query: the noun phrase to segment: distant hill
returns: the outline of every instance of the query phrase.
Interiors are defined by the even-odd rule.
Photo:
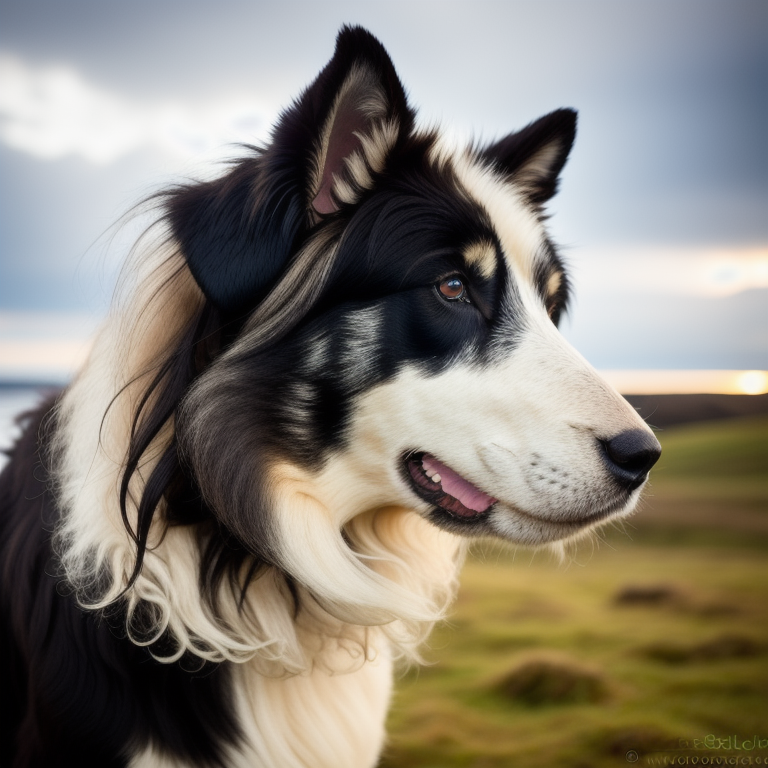
[[[650,425],[660,428],[700,421],[708,421],[762,414],[768,414],[768,394],[762,395],[679,394],[665,395],[624,395]],[[59,389],[64,385],[60,382],[22,381],[0,381],[0,395],[25,391],[48,394]]]
[[[701,421],[708,421],[762,414],[768,414],[768,394],[760,395],[683,394],[670,394],[668,395],[625,395],[626,399],[636,408],[641,416],[653,427],[664,428],[675,425]]]

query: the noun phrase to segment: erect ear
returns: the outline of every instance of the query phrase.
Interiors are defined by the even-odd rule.
[[[532,203],[539,205],[550,199],[557,192],[558,178],[567,159],[575,137],[577,113],[570,109],[560,109],[542,117],[521,130],[505,137],[484,150],[482,155],[493,162],[500,170],[511,177]]]
[[[178,188],[168,195],[166,206],[171,229],[199,286],[212,302],[227,313],[242,313],[254,307],[274,286],[308,229],[322,217],[359,200],[361,194],[373,185],[375,175],[383,170],[389,153],[400,137],[412,130],[414,117],[391,61],[381,43],[363,28],[344,27],[339,33],[333,58],[292,106],[282,114],[274,130],[271,144],[256,156],[239,162],[223,179]]]
[[[383,170],[389,153],[400,137],[412,131],[414,114],[408,105],[404,89],[389,57],[380,42],[367,31],[359,27],[344,27],[339,34],[334,57],[294,108],[320,128],[313,142],[312,171],[309,177],[308,202],[317,214],[332,214],[345,204],[355,204],[365,190],[372,187],[375,175]]]

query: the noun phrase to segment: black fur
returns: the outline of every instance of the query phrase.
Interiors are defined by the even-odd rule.
[[[179,188],[168,196],[168,217],[173,233],[181,244],[191,271],[211,301],[218,307],[230,313],[243,312],[257,303],[274,283],[309,225],[308,172],[312,152],[316,149],[320,131],[326,122],[336,94],[354,64],[363,64],[375,74],[387,100],[388,114],[400,124],[403,134],[410,133],[414,115],[407,105],[405,94],[389,57],[380,42],[365,30],[345,28],[339,36],[334,56],[312,85],[282,117],[274,130],[272,144],[253,159],[241,161],[226,178],[208,183]]]
[[[3,588],[0,597],[3,621],[0,625],[3,700],[11,707],[1,719],[0,764],[16,768],[115,768],[127,765],[127,746],[151,740],[195,764],[222,765],[220,744],[236,739],[238,731],[228,690],[228,666],[201,665],[199,660],[184,660],[172,665],[155,662],[147,649],[138,647],[125,637],[123,616],[119,606],[106,617],[81,610],[62,580],[51,546],[51,533],[59,513],[50,490],[45,449],[53,427],[48,403],[28,418],[26,428],[0,478],[0,559]]]
[[[518,132],[509,135],[484,150],[484,155],[496,163],[500,169],[512,176],[520,172],[530,160],[545,147],[555,147],[552,156],[543,167],[532,171],[531,185],[528,191],[529,200],[536,205],[541,205],[556,194],[559,176],[564,166],[574,141],[576,132],[576,111],[569,109],[559,109],[535,121]]]

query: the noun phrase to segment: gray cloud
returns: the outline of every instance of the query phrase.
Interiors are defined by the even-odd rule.
[[[154,108],[169,101],[202,106],[233,95],[277,108],[292,99],[330,57],[337,28],[344,22],[365,24],[385,42],[425,122],[439,122],[489,139],[513,129],[556,107],[573,106],[581,111],[580,131],[550,223],[556,237],[578,253],[603,244],[664,244],[690,247],[764,245],[768,242],[768,50],[768,4],[761,0],[648,0],[640,4],[607,0],[470,1],[426,0],[269,2],[178,0],[116,3],[100,0],[5,0],[0,9],[0,52],[11,53],[31,67],[68,65],[92,86],[127,103]],[[120,261],[122,241],[105,252],[102,233],[135,201],[190,167],[190,162],[171,159],[156,146],[144,145],[100,168],[74,157],[45,161],[0,145],[0,306],[8,308],[104,309]],[[743,331],[757,319],[754,300],[687,298],[681,303],[647,293],[628,301],[617,285],[598,306],[591,295],[577,308],[571,335],[602,366],[761,366],[764,340]],[[622,345],[621,335],[604,324],[620,311],[626,333],[636,344]],[[645,343],[651,327],[661,335],[661,343]]]
[[[756,289],[725,297],[674,296],[636,293],[619,289],[614,292],[576,302],[573,312],[572,324],[565,323],[564,334],[595,367],[606,369],[658,368],[663,369],[768,369],[768,289]]]

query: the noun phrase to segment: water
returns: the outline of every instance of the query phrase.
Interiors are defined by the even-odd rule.
[[[15,422],[18,415],[33,408],[42,402],[50,392],[50,388],[42,387],[6,385],[0,385],[0,451],[4,451],[11,447],[20,434],[20,429]],[[8,461],[4,453],[0,453],[0,469]]]

